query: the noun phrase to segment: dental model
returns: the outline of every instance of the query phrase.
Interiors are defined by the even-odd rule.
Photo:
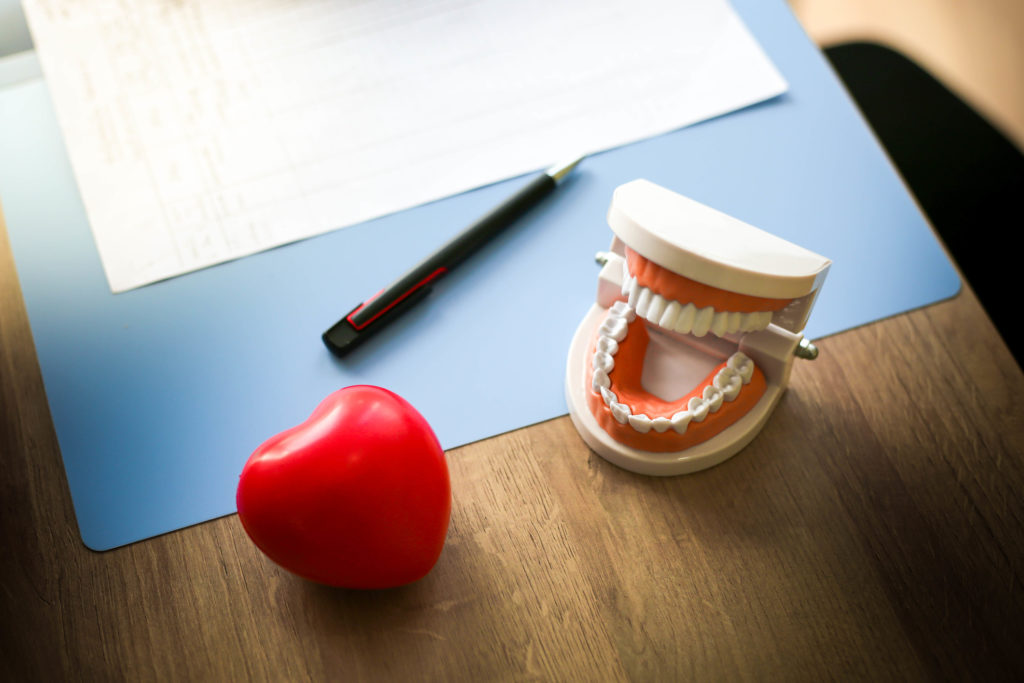
[[[570,416],[585,442],[602,457],[628,470],[651,475],[684,474],[716,465],[745,447],[763,427],[787,385],[794,357],[814,358],[818,351],[800,335],[831,262],[823,257],[650,182],[638,179],[615,189],[607,219],[615,236],[609,252],[597,255],[603,266],[598,279],[597,299],[578,328],[570,348],[565,385]]]

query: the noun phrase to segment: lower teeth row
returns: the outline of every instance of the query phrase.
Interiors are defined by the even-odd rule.
[[[701,397],[692,397],[687,404],[687,408],[672,415],[652,418],[645,414],[634,414],[629,406],[618,401],[616,394],[611,391],[609,374],[614,366],[614,358],[620,342],[626,337],[628,326],[637,317],[634,309],[625,302],[616,301],[599,329],[595,353],[592,359],[592,390],[600,395],[616,420],[622,424],[628,423],[636,432],[645,433],[653,430],[661,434],[671,429],[680,434],[685,433],[689,423],[703,421],[709,413],[713,413],[720,409],[723,402],[735,400],[744,385],[750,382],[755,363],[739,350],[730,356],[725,367],[716,374],[711,384],[705,387]]]

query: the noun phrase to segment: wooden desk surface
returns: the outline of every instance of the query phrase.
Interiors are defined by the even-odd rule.
[[[321,587],[291,576],[262,557],[232,516],[105,553],[90,552],[80,541],[8,243],[0,225],[0,680],[130,679],[215,680],[484,680],[933,679],[1024,679],[1024,502],[1024,409],[1024,376],[968,288],[955,299],[820,341],[821,358],[800,364],[773,418],[751,446],[724,464],[699,474],[667,479],[643,477],[615,468],[587,450],[565,417],[449,452],[454,501],[447,546],[434,572],[412,586],[381,592],[352,592]]]

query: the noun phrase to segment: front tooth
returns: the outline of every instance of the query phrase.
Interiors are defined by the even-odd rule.
[[[690,412],[693,420],[699,422],[703,421],[706,417],[709,411],[709,404],[699,397],[692,397],[688,403],[688,412]]]
[[[735,333],[739,332],[741,328],[742,314],[739,312],[731,312],[729,315],[729,320],[726,331],[729,333]]]
[[[686,410],[675,413],[671,418],[671,425],[675,432],[683,435],[686,431],[689,423],[692,418],[692,416],[690,412]]]
[[[598,335],[608,337],[617,342],[621,342],[626,336],[628,324],[625,319],[618,317],[610,316],[605,319],[598,331]]]
[[[709,330],[718,337],[721,337],[726,331],[728,326],[729,312],[719,312],[713,314]]]
[[[645,287],[642,288],[635,306],[636,314],[641,317],[646,317],[647,311],[652,299],[652,291]]]
[[[706,386],[703,392],[703,398],[712,413],[717,412],[721,406],[724,399],[723,392],[712,384],[707,386]]]
[[[630,279],[630,287],[628,297],[628,305],[635,308],[636,304],[641,293],[645,288],[639,286],[635,277]]]
[[[758,320],[758,327],[755,329],[761,330],[767,328],[771,322],[773,315],[773,311],[765,311],[760,313]]]
[[[690,334],[696,314],[696,308],[693,303],[689,303],[682,308],[674,326],[675,331],[684,334]]]
[[[662,416],[652,419],[652,427],[655,431],[659,433],[663,433],[669,429],[672,425],[670,419]]]
[[[651,322],[657,324],[660,320],[668,304],[664,297],[655,293],[653,296],[645,317]]]
[[[699,310],[693,323],[692,334],[697,337],[702,337],[707,334],[711,324],[714,313],[713,307],[708,306]]]
[[[628,322],[633,322],[635,319],[635,311],[630,305],[625,302],[620,301],[616,301],[612,306],[610,310],[610,314],[620,318],[624,318]]]
[[[742,387],[742,378],[733,368],[725,367],[715,376],[714,385],[720,389],[725,401],[733,401],[738,395]]]
[[[596,348],[601,351],[613,356],[617,353],[619,347],[617,342],[612,338],[607,336],[599,336],[596,344]]]
[[[606,388],[602,388],[600,391],[602,398],[603,402],[610,407],[617,403],[617,395],[613,392]]]
[[[600,393],[601,389],[607,389],[610,385],[610,379],[605,371],[598,369],[593,370],[592,384],[592,388],[595,393]]]
[[[760,318],[760,313],[756,312],[742,313],[740,329],[744,332],[754,331],[758,329],[758,322]]]
[[[627,422],[631,412],[628,406],[622,403],[614,402],[609,407],[613,416],[619,423],[624,424]]]
[[[668,305],[663,313],[657,323],[661,328],[670,330],[674,328],[677,319],[682,308],[678,301],[672,300]]]
[[[623,295],[627,295],[630,287],[631,278],[626,260],[624,258],[622,261],[622,281],[621,292]]]
[[[641,414],[637,415],[629,415],[627,419],[629,423],[633,428],[635,430],[640,433],[646,433],[650,431],[652,426],[652,420],[646,415]]]

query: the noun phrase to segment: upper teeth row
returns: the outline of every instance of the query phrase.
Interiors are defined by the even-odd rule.
[[[614,367],[614,357],[628,330],[628,324],[635,320],[636,314],[633,307],[618,300],[610,309],[607,317],[599,328],[595,354],[592,359],[592,388],[595,393],[599,393],[615,419],[622,424],[628,423],[637,432],[646,433],[653,429],[661,434],[671,428],[679,434],[684,434],[690,421],[701,422],[710,413],[716,412],[724,401],[734,401],[744,385],[750,382],[754,367],[753,361],[743,353],[737,351],[729,357],[724,368],[716,374],[711,384],[705,387],[701,397],[692,397],[687,404],[687,408],[670,416],[651,417],[645,414],[634,414],[629,406],[619,401],[617,395],[611,391],[609,374]]]
[[[766,328],[772,319],[772,311],[752,312],[736,312],[724,311],[718,312],[711,306],[697,308],[693,303],[683,304],[678,301],[667,299],[645,287],[638,285],[637,278],[630,275],[628,268],[623,260],[624,277],[621,291],[623,295],[628,296],[628,302],[635,310],[636,314],[664,329],[673,330],[679,333],[702,337],[710,331],[718,336],[730,333],[759,331]]]

